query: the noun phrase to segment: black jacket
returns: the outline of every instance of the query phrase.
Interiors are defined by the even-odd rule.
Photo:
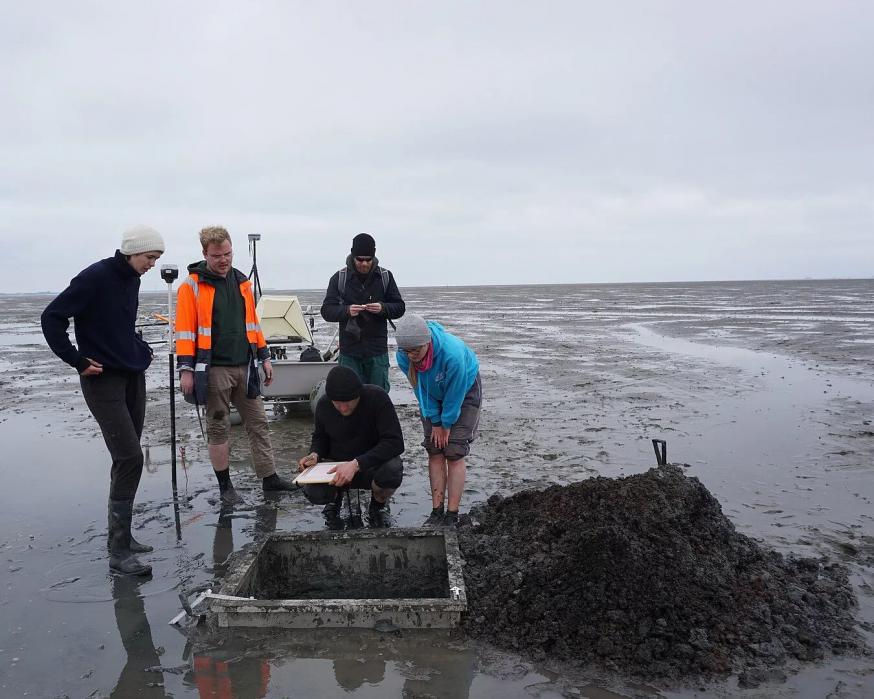
[[[370,272],[363,283],[355,269],[353,260],[350,254],[346,261],[347,276],[344,293],[341,298],[338,287],[339,271],[331,277],[321,309],[321,315],[328,322],[340,322],[339,345],[342,354],[355,357],[370,357],[387,354],[387,320],[401,318],[405,311],[405,305],[392,274],[388,269],[388,283],[384,290],[381,269],[376,258]],[[383,314],[377,315],[364,312],[353,318],[348,313],[348,305],[366,304],[371,302],[382,302],[384,306]]]
[[[396,411],[387,393],[378,386],[364,384],[357,408],[350,416],[344,417],[336,410],[328,397],[323,395],[317,404],[314,419],[315,425],[310,449],[319,455],[321,461],[346,461],[357,459],[361,472],[366,473],[395,457],[401,455],[404,450],[403,436]]]
[[[41,317],[42,330],[49,346],[56,355],[80,372],[89,366],[86,356],[108,368],[142,372],[151,364],[152,352],[148,345],[136,335],[135,324],[137,319],[140,276],[117,250],[115,255],[92,264],[71,280],[70,285],[47,306]],[[75,322],[75,334],[78,350],[71,342],[67,333],[71,316]]]

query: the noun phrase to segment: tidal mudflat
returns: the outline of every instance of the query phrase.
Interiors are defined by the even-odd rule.
[[[860,638],[871,646],[874,600],[874,281],[834,281],[489,287],[404,290],[409,308],[441,322],[474,346],[481,360],[485,399],[481,431],[471,456],[464,508],[483,503],[492,495],[574,484],[592,478],[640,475],[655,464],[650,439],[666,439],[669,459],[707,488],[738,532],[774,551],[841,563],[858,606],[853,613]],[[134,515],[137,538],[156,546],[151,580],[131,581],[109,576],[105,556],[105,508],[108,462],[99,432],[82,401],[76,376],[44,347],[37,319],[49,297],[5,296],[0,327],[0,471],[5,493],[0,542],[4,558],[0,571],[0,689],[4,696],[201,696],[212,679],[224,672],[237,696],[592,696],[874,696],[874,664],[866,656],[828,654],[792,665],[783,675],[765,675],[757,687],[740,688],[738,673],[700,683],[659,679],[644,683],[617,669],[575,668],[459,635],[426,636],[371,633],[261,638],[245,634],[193,644],[166,622],[179,611],[178,592],[205,587],[223,575],[229,553],[269,531],[320,529],[320,513],[297,494],[265,500],[249,468],[243,434],[234,432],[233,472],[249,503],[232,511],[221,509],[197,421],[189,406],[178,403],[180,506],[174,509],[169,472],[166,347],[156,345],[144,442],[149,456]],[[403,377],[393,369],[392,380],[407,443],[405,480],[392,506],[398,526],[417,526],[428,512],[428,483],[416,412]],[[280,468],[288,472],[309,444],[309,419],[295,414],[270,421]],[[163,311],[166,297],[158,294],[142,298],[141,312]],[[301,292],[302,303],[320,303],[320,292]]]

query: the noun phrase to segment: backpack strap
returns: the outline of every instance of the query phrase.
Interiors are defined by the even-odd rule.
[[[387,293],[389,282],[389,271],[386,269],[380,268],[382,282],[384,294],[384,298]],[[387,319],[393,330],[396,330],[396,326],[390,318]]]
[[[348,273],[348,267],[344,267],[339,270],[338,277],[338,293],[345,304],[344,294]],[[380,274],[384,295],[387,293],[390,272],[386,269],[380,268]],[[396,326],[391,319],[387,319],[393,330],[396,330]]]
[[[344,267],[339,270],[338,285],[338,292],[341,299],[345,302],[344,296],[347,277],[348,271],[347,267]]]

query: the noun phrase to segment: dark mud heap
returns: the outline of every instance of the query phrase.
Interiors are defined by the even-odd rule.
[[[533,656],[583,664],[592,663],[651,679],[710,675],[742,670],[750,679],[792,660],[816,660],[829,653],[859,652],[863,645],[853,628],[855,600],[844,568],[821,560],[786,557],[735,531],[714,498],[696,478],[687,478],[678,467],[668,465],[622,479],[596,478],[565,487],[554,486],[542,491],[525,491],[504,500],[495,497],[471,513],[475,525],[459,529],[469,604],[466,626],[471,634]]]

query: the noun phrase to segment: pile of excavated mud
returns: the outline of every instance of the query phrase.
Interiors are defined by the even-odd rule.
[[[471,512],[471,523],[459,528],[468,598],[467,630],[471,634],[537,658],[599,665],[650,679],[707,676],[737,671],[749,685],[782,672],[778,668],[793,659],[816,660],[830,654],[862,652],[865,646],[855,630],[853,614],[856,602],[844,567],[823,560],[786,557],[735,531],[717,501],[697,479],[686,477],[679,467],[668,465],[622,479],[596,478],[565,487],[554,486],[542,491],[525,491],[503,500],[496,496]]]

